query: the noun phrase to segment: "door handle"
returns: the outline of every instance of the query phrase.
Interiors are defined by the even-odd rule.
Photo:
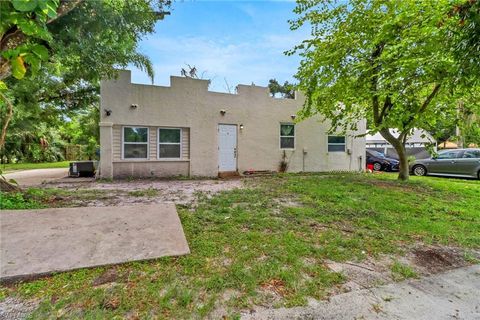
[[[237,158],[237,148],[234,148],[234,158]]]

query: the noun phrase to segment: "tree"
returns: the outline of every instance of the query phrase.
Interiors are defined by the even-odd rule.
[[[3,149],[7,136],[7,129],[16,112],[20,121],[12,121],[20,127],[27,123],[29,131],[23,132],[38,132],[39,120],[49,129],[56,120],[69,118],[69,114],[98,101],[98,86],[100,78],[110,78],[116,75],[115,68],[125,67],[131,63],[147,72],[153,81],[153,68],[148,58],[137,51],[138,43],[143,36],[154,31],[155,23],[167,13],[163,9],[171,4],[169,0],[130,0],[126,2],[110,0],[96,1],[70,0],[10,0],[0,2],[0,109],[2,113],[1,122],[0,149]],[[28,108],[42,111],[37,114],[30,112]],[[28,122],[22,122],[20,118],[27,116]],[[26,141],[31,141],[30,136],[25,134]],[[37,136],[35,141],[40,141],[43,137]],[[1,150],[9,152],[18,150]]]
[[[169,0],[133,0],[122,2],[110,0],[98,1],[68,0],[54,0],[36,1],[12,0],[0,2],[0,46],[1,50],[0,61],[0,87],[3,91],[2,96],[8,110],[2,128],[2,135],[0,141],[0,149],[3,145],[6,132],[13,110],[14,102],[7,102],[8,96],[14,100],[18,97],[13,93],[5,94],[6,88],[15,86],[19,80],[34,80],[39,73],[43,73],[40,78],[46,79],[46,75],[57,81],[58,85],[64,87],[60,91],[50,92],[43,90],[43,97],[37,95],[39,102],[50,97],[65,93],[71,95],[74,86],[80,94],[92,86],[96,86],[102,77],[109,78],[116,75],[115,67],[125,67],[131,63],[144,70],[153,78],[153,69],[148,58],[137,51],[137,44],[143,36],[154,31],[155,22],[169,14],[162,9],[170,4]]]
[[[279,84],[277,80],[275,79],[270,79],[269,82],[268,87],[272,97],[275,97],[278,93],[283,98],[292,99],[296,98],[295,97],[295,85],[291,84],[287,81],[285,81],[283,85]]]
[[[371,132],[379,132],[395,149],[399,155],[400,165],[399,179],[407,180],[409,176],[408,162],[405,150],[405,142],[412,129],[434,126],[441,116],[455,110],[459,100],[471,94],[470,90],[462,81],[458,60],[451,48],[453,41],[449,32],[456,22],[446,17],[452,5],[446,0],[405,0],[383,1],[352,0],[348,2],[315,0],[311,1],[299,1],[294,11],[300,16],[290,24],[292,29],[297,29],[308,23],[312,26],[311,39],[305,41],[286,54],[300,53],[302,60],[296,76],[299,81],[299,88],[306,93],[306,101],[301,114],[304,118],[318,113],[332,122],[332,128],[345,130],[354,129],[360,119],[367,119]],[[399,130],[399,136],[395,137],[389,131],[393,128]],[[474,78],[479,75],[469,75]]]
[[[454,20],[450,31],[453,36],[453,47],[457,58],[461,61],[462,74],[468,77],[469,74],[478,74],[480,70],[480,0],[464,0],[460,1],[455,1],[449,13],[449,19]]]

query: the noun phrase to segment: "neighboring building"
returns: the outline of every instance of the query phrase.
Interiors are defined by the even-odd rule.
[[[418,159],[422,159],[431,157],[427,149],[427,146],[432,145],[436,146],[436,141],[429,133],[424,130],[420,129],[414,129],[412,134],[408,138],[405,146],[406,150],[408,156],[414,156]],[[398,160],[398,155],[394,148],[386,141],[380,133],[375,134],[366,136],[366,148],[368,149],[377,151],[382,153],[389,157],[397,158]],[[400,134],[395,130],[391,129],[390,131],[396,138]]]
[[[359,123],[359,131],[346,136],[327,135],[328,123],[320,123],[316,117],[298,123],[294,122],[296,112],[303,106],[303,98],[291,99],[279,99],[270,97],[268,88],[251,85],[238,85],[236,94],[221,93],[208,91],[209,81],[182,77],[171,77],[171,87],[132,84],[130,71],[121,71],[117,79],[101,82],[100,157],[99,175],[104,178],[119,177],[161,177],[182,175],[189,176],[215,176],[223,172],[234,173],[255,170],[277,171],[283,158],[288,164],[288,172],[345,170],[354,171],[362,170],[365,166],[365,138],[355,138],[351,135],[365,134],[365,120]]]
[[[438,144],[438,148],[441,149],[457,149],[459,148],[458,143],[459,142],[453,141],[448,140]],[[472,147],[474,147],[473,145]]]

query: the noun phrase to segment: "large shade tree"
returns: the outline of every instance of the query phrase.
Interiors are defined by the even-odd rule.
[[[21,103],[25,99],[23,87],[31,86],[29,102],[34,102],[79,100],[84,93],[89,93],[98,88],[98,79],[115,76],[115,67],[125,67],[130,63],[144,70],[153,78],[153,69],[148,58],[137,51],[139,41],[147,34],[154,32],[155,23],[165,15],[164,8],[169,6],[170,0],[131,0],[127,1],[105,0],[100,1],[84,0],[11,0],[0,2],[0,91],[3,102],[7,107],[7,111],[2,122],[2,133],[0,137],[0,149],[4,144],[7,127],[17,101]],[[19,89],[15,88],[22,82],[28,82]]]
[[[42,124],[51,127],[63,119],[71,117],[71,113],[91,106],[98,103],[99,79],[115,76],[115,69],[132,64],[146,71],[153,80],[153,69],[148,58],[138,52],[138,43],[146,35],[155,31],[155,22],[164,17],[170,4],[170,0],[131,0],[127,1],[107,0],[97,1],[87,0],[10,0],[0,2],[0,104],[1,118],[0,151],[4,146],[5,142],[10,140],[11,146],[16,147],[18,142],[17,135],[27,131],[31,132],[40,131]],[[25,141],[44,140],[43,137],[27,137]],[[11,134],[7,137],[8,124],[15,124]],[[12,119],[16,115],[18,119]]]
[[[465,99],[474,92],[479,74],[463,74],[454,50],[455,40],[452,30],[457,30],[459,18],[452,13],[452,0],[379,0],[375,1],[363,0],[339,1],[329,0],[297,1],[296,11],[298,18],[290,22],[293,30],[306,25],[311,25],[311,37],[287,54],[299,53],[302,59],[298,72],[299,88],[306,93],[306,102],[301,113],[303,117],[320,114],[331,121],[333,128],[354,129],[359,120],[367,118],[370,132],[379,132],[397,151],[400,161],[399,179],[407,181],[409,174],[405,142],[414,127],[424,128],[432,126],[456,109],[461,98]],[[398,129],[399,136],[393,135],[389,129]]]

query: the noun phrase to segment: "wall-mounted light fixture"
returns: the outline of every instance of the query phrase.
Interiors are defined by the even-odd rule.
[[[242,124],[241,123],[239,127],[241,131],[242,130],[244,129],[244,125]]]
[[[226,110],[225,109],[221,109],[220,112],[220,113],[223,117],[226,113]]]
[[[296,116],[297,115],[293,114],[290,116],[292,120],[295,120]]]
[[[131,104],[130,108],[133,109],[134,109],[138,108],[138,104]]]
[[[105,114],[106,116],[110,116],[112,114],[112,110],[108,109],[105,109]]]

